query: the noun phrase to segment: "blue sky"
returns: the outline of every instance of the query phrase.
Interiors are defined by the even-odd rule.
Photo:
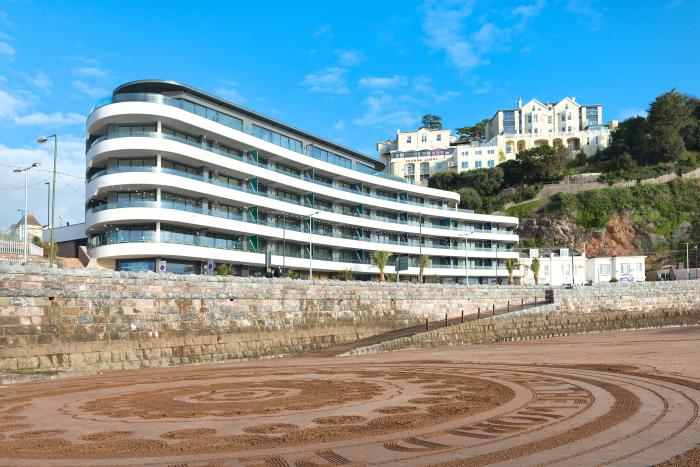
[[[492,115],[497,108],[513,107],[518,97],[554,100],[575,95],[580,103],[602,103],[604,121],[641,114],[655,96],[674,87],[683,92],[700,96],[699,2],[687,0],[605,2],[550,0],[497,1],[332,1],[284,2],[72,1],[0,1],[0,194],[6,201],[0,208],[0,229],[15,221],[23,201],[23,178],[11,173],[12,167],[39,161],[44,169],[50,169],[50,150],[33,143],[39,134],[57,132],[60,137],[58,215],[75,223],[83,220],[84,120],[93,104],[120,83],[143,78],[172,79],[186,83],[372,155],[375,141],[392,137],[397,129],[415,129],[423,113],[441,114],[446,128],[470,124]],[[30,208],[43,222],[46,217],[46,172],[38,171],[31,174]]]

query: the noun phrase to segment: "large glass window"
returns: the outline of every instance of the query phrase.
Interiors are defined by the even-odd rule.
[[[309,155],[314,158],[320,160],[339,166],[351,169],[353,167],[352,160],[348,158],[320,148],[315,146],[311,146],[309,150]]]
[[[142,192],[120,192],[116,194],[117,198],[117,207],[123,207],[144,205],[148,205],[156,200],[156,195],[155,191],[144,191]]]
[[[303,153],[303,143],[300,141],[282,134],[262,127],[255,124],[252,124],[252,130],[253,136],[299,153]]]
[[[117,260],[116,270],[119,271],[155,271],[155,260],[151,259],[131,259],[129,260]]]

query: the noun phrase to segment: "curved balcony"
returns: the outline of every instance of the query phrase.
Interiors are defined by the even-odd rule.
[[[468,233],[474,233],[479,239],[517,242],[517,236],[511,231],[503,229],[482,229],[462,227],[458,228],[434,224],[423,224],[422,231],[418,223],[406,220],[397,219],[388,219],[384,216],[355,212],[351,216],[340,209],[323,206],[309,207],[303,206],[301,202],[277,195],[272,192],[261,192],[238,185],[229,184],[219,180],[166,168],[148,167],[118,167],[103,170],[95,174],[90,178],[91,182],[101,177],[114,174],[129,173],[148,173],[172,175],[242,193],[248,194],[248,201],[241,199],[241,195],[223,193],[217,196],[222,196],[226,199],[235,199],[272,210],[286,212],[303,217],[311,212],[305,212],[314,209],[333,214],[329,219],[321,219],[330,222],[337,222],[351,226],[360,226],[369,229],[394,231],[403,233],[416,234],[422,233],[425,237],[436,236],[460,237]],[[177,188],[184,188],[197,193],[207,193],[197,186],[187,187],[181,183],[176,183],[150,178],[143,182],[150,186],[157,186]],[[128,185],[130,181],[140,185],[138,178],[131,178],[126,182],[121,180],[106,184]],[[268,202],[264,200],[274,200],[274,203]],[[97,187],[95,191],[101,188]],[[264,199],[255,199],[259,197]]]
[[[86,210],[86,218],[92,217],[90,224],[95,225],[117,222],[120,220],[119,216],[112,216],[102,220],[94,218],[93,214],[109,210],[140,208],[148,208],[147,212],[140,213],[137,218],[131,210],[127,220],[150,221],[159,221],[217,228],[229,232],[234,232],[245,235],[259,235],[280,241],[285,238],[291,241],[306,243],[308,239],[309,227],[304,224],[277,223],[273,218],[265,222],[259,219],[255,220],[246,215],[239,215],[213,209],[166,201],[132,201],[117,203],[105,203]],[[398,254],[410,254],[417,255],[421,251],[420,243],[414,240],[408,241],[395,240],[379,237],[359,237],[343,231],[336,232],[327,228],[314,228],[311,233],[315,236],[312,243],[334,248],[366,250],[376,250],[385,249],[387,245],[391,245],[388,250]],[[422,250],[425,255],[462,258],[465,254],[464,245],[433,244],[423,244]],[[467,254],[473,258],[490,258],[503,254],[502,258],[518,256],[512,248],[481,248],[471,245]],[[172,211],[187,212],[203,216],[236,221],[229,224],[208,221],[196,217],[188,218],[181,215],[164,215],[161,210],[165,212]]]
[[[124,119],[156,121],[157,120],[177,122],[196,128],[197,134],[208,134],[211,139],[227,141],[231,144],[251,148],[257,148],[275,157],[286,159],[292,164],[310,167],[342,177],[383,187],[398,193],[409,192],[418,196],[424,196],[454,203],[459,201],[457,194],[420,186],[408,184],[402,179],[397,179],[385,173],[369,170],[360,162],[355,170],[337,162],[320,156],[317,152],[318,146],[309,145],[305,150],[296,150],[273,140],[262,135],[257,135],[249,128],[245,128],[249,123],[244,124],[244,131],[224,125],[199,113],[187,111],[176,106],[162,105],[158,102],[119,102],[98,107],[88,118],[88,130],[94,133],[93,129],[97,129],[113,121],[124,121]]]
[[[263,137],[255,132],[247,129],[243,124],[242,120],[228,115],[200,104],[195,104],[186,100],[171,98],[160,94],[148,93],[122,93],[115,95],[109,96],[101,100],[91,109],[91,113],[100,108],[110,104],[125,102],[142,102],[153,103],[171,106],[194,114],[263,140],[325,162],[330,162],[325,158],[320,158],[313,151],[292,145],[285,145],[271,137]],[[405,183],[408,183],[405,179],[387,173],[369,170],[362,165],[353,162],[351,167],[343,166],[367,174]]]
[[[155,138],[174,141],[199,149],[203,150],[276,173],[306,181],[315,184],[367,197],[430,209],[436,209],[449,212],[474,213],[473,210],[454,208],[449,208],[428,204],[415,202],[399,197],[392,197],[371,193],[365,193],[355,189],[351,189],[338,184],[330,184],[326,182],[306,177],[300,174],[295,174],[287,170],[281,169],[272,164],[268,164],[258,162],[248,157],[242,156],[238,156],[229,152],[213,147],[206,146],[181,137],[164,133],[152,132],[133,132],[127,135],[113,134],[106,134],[95,139],[91,143],[88,149],[103,141],[120,138],[139,137]],[[271,174],[266,178],[271,181],[275,181]],[[98,175],[93,174],[90,180]],[[446,212],[441,215],[449,215]]]

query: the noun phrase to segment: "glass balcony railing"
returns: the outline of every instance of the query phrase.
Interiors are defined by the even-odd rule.
[[[122,102],[148,102],[172,106],[198,115],[226,126],[271,143],[277,144],[273,138],[260,138],[259,134],[244,126],[242,120],[228,115],[205,106],[182,99],[171,98],[160,94],[142,93],[125,93],[106,97],[100,100],[92,109],[91,113],[99,108],[110,104]],[[365,165],[352,161],[349,167],[345,164],[337,164],[324,158],[319,157],[311,150],[293,146],[278,144],[283,147],[320,160],[371,175],[404,183],[409,183],[406,179],[387,173],[369,170]]]
[[[408,204],[426,208],[436,209],[440,210],[473,213],[472,210],[453,208],[421,203],[395,198],[374,193],[361,192],[356,189],[343,186],[339,184],[330,184],[324,181],[319,182],[315,180],[303,178],[302,174],[296,174],[291,172],[287,169],[277,167],[271,164],[260,164],[246,157],[237,155],[219,148],[212,147],[171,134],[154,132],[143,132],[135,131],[128,134],[120,134],[116,133],[103,135],[98,137],[90,143],[90,147],[102,141],[119,138],[130,137],[144,137],[164,139],[175,141],[200,149],[211,152],[233,159],[263,168],[277,173],[304,180],[317,184],[352,193],[373,198],[391,201],[402,204]],[[103,173],[97,172],[90,177],[89,181]],[[134,168],[134,171],[142,171],[138,168]]]
[[[153,201],[135,201],[123,202],[103,203],[89,208],[86,213],[94,213],[112,209],[141,207],[171,209],[239,221],[257,225],[262,225],[300,232],[309,233],[308,224],[296,224],[276,222],[275,218],[259,218],[255,220],[248,212],[237,213],[193,205],[192,204],[165,200],[160,203]],[[335,230],[324,228],[313,228],[313,234],[334,238],[348,239],[376,243],[415,247],[420,247],[420,242],[413,239],[406,241],[370,235],[361,237],[354,235],[346,230]],[[422,247],[464,252],[464,245],[456,244],[439,244],[428,240],[423,243]],[[510,252],[514,251],[512,247],[486,248],[470,246],[468,251]]]
[[[199,175],[168,168],[160,168],[148,166],[139,166],[135,167],[125,166],[100,169],[93,173],[87,180],[91,181],[102,176],[111,174],[135,172],[164,173],[183,177],[231,189],[298,205],[302,205],[302,199],[294,199],[287,196],[275,195],[272,191],[266,192],[257,191],[240,185],[229,183],[217,178],[210,179]],[[391,219],[373,214],[362,214],[346,209],[321,205],[316,205],[315,209],[353,217],[412,226],[420,226],[417,222],[398,219]],[[433,228],[463,232],[514,234],[512,230],[494,228],[485,229],[463,226],[459,227],[424,223],[422,228]]]

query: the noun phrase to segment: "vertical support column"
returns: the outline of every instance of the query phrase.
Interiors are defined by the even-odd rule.
[[[159,119],[156,123],[156,132],[160,134],[161,132],[162,134],[162,123]]]
[[[162,158],[161,154],[157,154],[156,157],[156,166],[159,170],[162,166]]]
[[[161,240],[161,224],[160,222],[156,222],[155,243],[156,242],[160,242]]]
[[[162,191],[160,187],[156,188],[156,204],[159,208],[161,205],[162,195]]]

